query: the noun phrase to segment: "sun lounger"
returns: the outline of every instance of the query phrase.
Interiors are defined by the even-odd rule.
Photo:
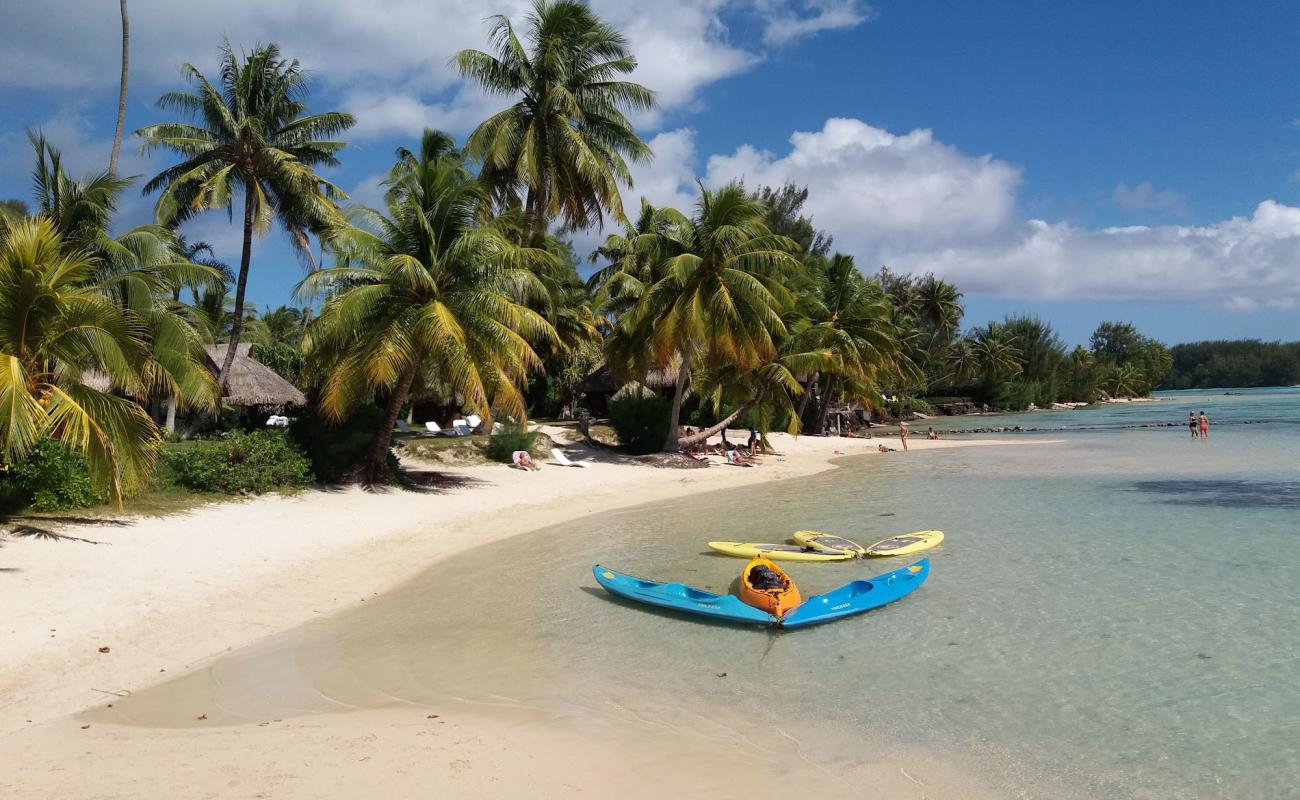
[[[434,433],[414,430],[410,427],[406,421],[399,418],[396,422],[396,426],[401,434],[416,437],[424,437],[438,435]]]
[[[426,421],[425,426],[428,434],[437,436],[448,435],[454,435],[454,433],[447,431],[443,431],[439,425],[434,421]]]
[[[472,428],[465,419],[456,419],[452,421],[452,428],[455,434],[461,436],[466,436],[472,434]]]
[[[476,415],[469,415],[464,419],[471,431],[476,431],[482,423],[482,419]]]
[[[558,448],[551,448],[551,453],[555,462],[561,466],[585,468],[586,464],[576,462],[569,460],[565,454]]]

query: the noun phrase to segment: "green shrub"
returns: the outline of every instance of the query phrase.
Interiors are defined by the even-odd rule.
[[[928,415],[934,415],[934,410],[931,404],[924,399],[920,398],[912,398],[909,402],[912,411],[918,413]]]
[[[372,404],[359,406],[341,423],[335,424],[324,418],[314,406],[303,411],[290,427],[290,434],[302,449],[311,463],[311,468],[318,480],[328,483],[340,483],[360,461],[371,444],[386,415],[384,409]],[[388,474],[395,475],[399,473],[397,456],[390,449],[388,456]]]
[[[216,439],[199,440],[169,449],[165,457],[166,476],[172,482],[187,489],[234,494],[259,494],[276,490],[301,488],[312,481],[311,465],[305,454],[287,434],[281,431],[262,430],[249,433],[233,432]]]
[[[535,431],[525,433],[518,425],[511,423],[503,423],[502,428],[490,436],[484,452],[492,460],[504,463],[511,463],[514,451],[523,450],[533,453],[539,433]]]
[[[609,422],[622,444],[630,453],[641,454],[659,451],[667,438],[671,413],[671,406],[669,401],[656,395],[647,394],[643,395],[629,394],[623,397],[612,400],[609,405]]]
[[[29,451],[22,461],[12,465],[0,490],[0,504],[10,511],[25,507],[40,511],[50,511],[89,507],[105,503],[109,497],[91,483],[84,456],[67,448],[54,439],[44,439]]]

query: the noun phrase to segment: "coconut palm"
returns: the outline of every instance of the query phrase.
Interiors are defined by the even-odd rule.
[[[813,425],[816,432],[823,431],[831,402],[847,388],[849,396],[873,408],[881,397],[878,382],[883,377],[914,379],[919,371],[906,352],[903,335],[895,323],[893,310],[878,281],[866,279],[858,270],[851,256],[837,254],[821,267],[812,266],[809,271],[815,273],[813,291],[801,293],[797,316],[791,324],[794,333],[787,348],[797,351],[827,350],[834,358],[829,369],[820,370],[823,385],[819,393],[820,401]]]
[[[701,196],[692,219],[675,212],[664,234],[657,234],[655,248],[662,259],[661,278],[647,288],[638,302],[620,321],[625,337],[643,344],[645,355],[655,364],[675,363],[677,375],[668,437],[663,448],[670,453],[678,450],[678,428],[682,402],[691,371],[697,365],[714,374],[724,365],[747,372],[778,359],[777,339],[787,333],[781,314],[792,301],[781,280],[787,272],[799,268],[795,242],[771,233],[764,222],[764,207],[735,183],[711,192],[700,185]]]
[[[50,220],[38,216],[16,223],[0,247],[0,452],[6,460],[20,459],[44,437],[53,437],[67,447],[85,454],[92,479],[120,504],[124,493],[141,485],[160,451],[161,441],[157,428],[136,402],[87,385],[87,376],[97,374],[122,391],[143,396],[150,384],[148,351],[128,316],[95,281],[97,260],[89,251],[72,248]]]
[[[598,309],[605,313],[618,316],[630,309],[643,294],[648,287],[661,277],[656,270],[663,262],[656,251],[662,235],[666,233],[675,218],[676,210],[655,208],[643,196],[637,220],[625,222],[623,234],[610,234],[591,256],[592,263],[606,263],[588,278],[587,284]]]
[[[558,217],[572,230],[599,224],[603,211],[623,219],[619,184],[632,185],[627,160],[640,161],[650,158],[650,149],[635,133],[625,113],[652,109],[656,104],[654,94],[644,86],[622,79],[637,67],[624,37],[599,19],[587,6],[575,0],[536,0],[526,20],[525,45],[506,16],[496,16],[489,37],[495,55],[476,50],[463,50],[454,57],[462,75],[478,82],[487,93],[517,98],[513,105],[482,122],[466,142],[467,155],[483,163],[482,175],[501,206],[516,207],[524,191],[523,207],[530,217],[529,246],[542,248],[549,220]]]
[[[357,474],[368,483],[384,479],[392,428],[415,380],[422,373],[427,383],[447,387],[488,421],[494,410],[525,420],[526,410],[520,386],[542,364],[532,344],[556,340],[554,328],[524,302],[545,300],[545,289],[533,272],[553,258],[547,251],[517,246],[511,236],[486,215],[491,199],[443,134],[427,131],[419,155],[401,152],[388,180],[387,215],[365,208],[351,212],[352,223],[336,231],[334,251],[342,264],[310,275],[299,285],[299,296],[327,295],[320,317],[309,326],[303,343],[309,366],[320,378],[320,403],[327,416],[340,421],[353,408],[380,393],[388,394],[387,413]]]
[[[33,174],[37,215],[51,223],[69,254],[84,252],[94,261],[94,274],[87,280],[119,306],[148,352],[146,397],[166,396],[187,409],[215,404],[215,387],[206,368],[201,348],[206,338],[192,323],[184,308],[173,299],[176,287],[182,284],[213,286],[221,277],[211,266],[193,263],[185,254],[182,240],[164,226],[153,224],[139,226],[114,237],[109,233],[118,198],[132,180],[105,172],[83,179],[72,179],[63,168],[61,154],[39,134],[28,135],[38,159]]]
[[[245,296],[253,236],[265,234],[277,218],[290,232],[338,219],[333,201],[346,196],[316,172],[316,167],[337,165],[336,154],[345,143],[329,139],[355,124],[352,115],[336,112],[308,114],[306,78],[297,61],[282,58],[277,45],[258,47],[247,55],[236,56],[228,42],[223,42],[219,81],[215,87],[196,67],[187,63],[181,68],[195,89],[191,92],[170,92],[160,97],[159,106],[198,121],[155,124],[135,132],[145,140],[144,149],[166,148],[180,155],[184,160],[156,175],[145,187],[146,193],[161,191],[157,204],[158,218],[174,226],[207,209],[224,209],[233,214],[235,192],[243,191],[243,242],[235,290],[234,314],[227,351],[217,380],[224,391],[243,329]]]

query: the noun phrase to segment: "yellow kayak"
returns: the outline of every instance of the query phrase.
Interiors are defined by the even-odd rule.
[[[801,546],[793,545],[720,541],[712,541],[707,544],[713,550],[732,556],[746,558],[763,557],[774,560],[816,562],[845,560],[855,557],[852,553],[839,551],[821,552]]]
[[[848,539],[831,534],[814,531],[801,530],[794,533],[793,538],[798,545],[814,549],[819,552],[846,552],[858,557],[866,556],[866,548]]]
[[[929,549],[936,546],[942,542],[944,538],[943,532],[938,530],[927,530],[901,535],[880,541],[866,548],[867,556],[893,556],[909,554]]]

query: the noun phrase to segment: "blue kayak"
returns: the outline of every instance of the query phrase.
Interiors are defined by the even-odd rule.
[[[799,606],[785,615],[780,624],[783,628],[791,629],[820,624],[867,611],[887,604],[908,595],[922,584],[929,575],[930,564],[928,559],[922,559],[914,564],[868,579],[853,581],[827,593],[810,597]]]
[[[597,582],[612,594],[628,599],[674,610],[732,622],[771,625],[777,622],[774,616],[743,603],[739,598],[731,595],[719,595],[677,583],[663,583],[640,579],[611,570],[596,564],[592,569]]]
[[[716,594],[677,583],[663,583],[635,578],[598,565],[593,566],[594,577],[606,590],[617,596],[661,607],[725,621],[779,626],[791,629],[825,623],[880,607],[910,594],[927,579],[930,567],[929,559],[922,559],[914,564],[868,579],[853,581],[827,593],[810,597],[779,621],[772,615],[747,605],[735,596]]]

